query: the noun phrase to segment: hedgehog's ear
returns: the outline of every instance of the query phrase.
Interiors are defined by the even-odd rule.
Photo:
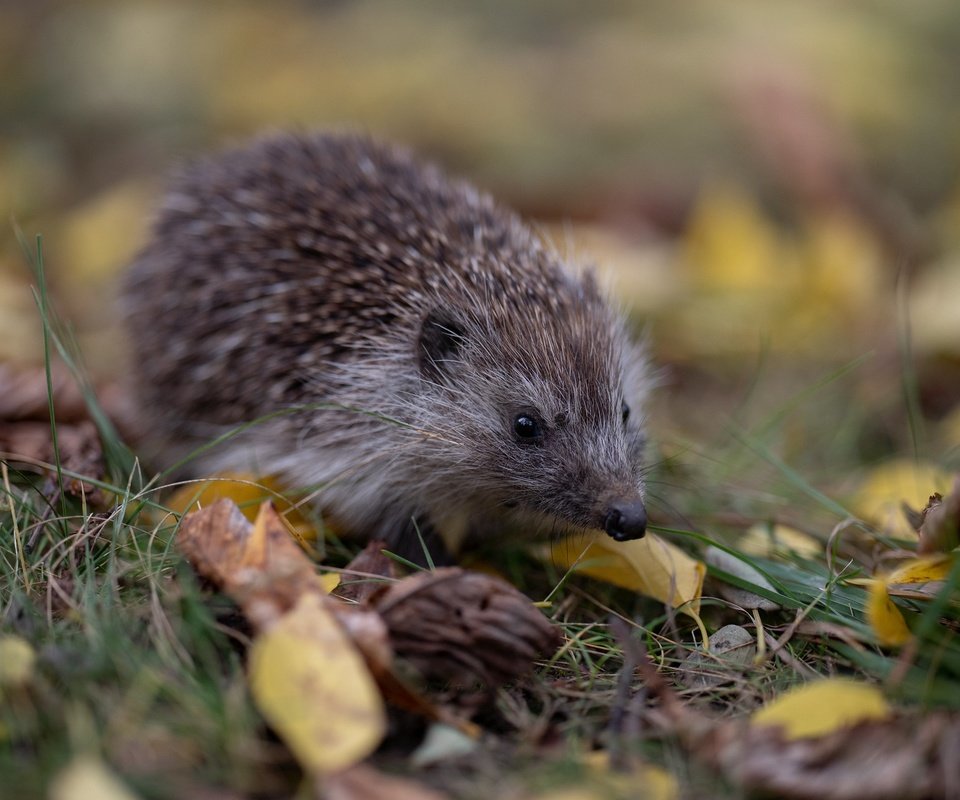
[[[450,374],[452,365],[456,360],[464,342],[465,334],[464,325],[454,313],[447,309],[435,308],[428,313],[422,321],[417,348],[419,365],[421,375],[431,381],[440,381]]]

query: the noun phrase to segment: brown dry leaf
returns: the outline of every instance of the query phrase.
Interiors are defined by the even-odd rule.
[[[502,579],[457,568],[445,568],[418,574],[392,584],[371,599],[372,606],[380,613],[390,632],[390,639],[396,653],[412,664],[424,678],[444,681],[456,688],[470,689],[479,686],[488,691],[529,672],[537,659],[550,657],[560,644],[560,635],[556,627],[521,593]]]
[[[868,722],[835,731],[825,736],[786,741],[762,728],[740,729],[738,725],[719,729],[711,759],[722,767],[727,777],[749,790],[786,798],[808,798],[812,800],[899,800],[955,796],[948,788],[960,786],[960,770],[953,755],[960,744],[960,720],[948,714],[931,714],[918,718]]]
[[[921,522],[918,532],[918,553],[923,554],[948,552],[960,545],[960,474],[954,478],[953,486],[945,498],[937,493],[929,498],[927,505],[921,513]]]
[[[262,504],[255,524],[251,525],[233,501],[222,499],[200,511],[186,515],[181,524],[177,544],[199,573],[212,580],[234,599],[256,628],[265,628],[294,606],[302,595],[308,593],[325,594],[312,563],[295,542],[270,503]]]
[[[386,542],[377,539],[368,543],[364,549],[344,568],[340,584],[335,592],[337,596],[345,600],[362,603],[383,588],[385,580],[397,580],[396,562],[385,554]]]

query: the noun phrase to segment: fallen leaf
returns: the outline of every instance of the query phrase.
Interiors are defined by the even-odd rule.
[[[24,638],[11,634],[0,635],[0,691],[4,688],[16,688],[28,683],[32,679],[36,658],[36,654],[32,647]]]
[[[951,552],[960,544],[960,475],[954,477],[953,485],[949,493],[944,497],[939,494],[931,495],[926,506],[920,514],[920,523],[918,527],[918,552],[922,554]]]
[[[747,193],[735,185],[724,183],[708,186],[699,199],[686,232],[685,243],[685,258],[694,270],[698,283],[702,288],[715,290],[720,289],[755,291],[759,289],[779,291],[783,279],[784,269],[781,237],[776,228]]]
[[[52,781],[49,790],[49,800],[136,800],[136,796],[114,775],[100,759],[86,755],[76,756]]]
[[[117,273],[129,260],[144,238],[148,209],[153,200],[154,190],[140,182],[132,181],[114,185],[106,191],[88,200],[65,216],[58,239],[64,252],[69,254],[71,269],[66,274],[75,285],[93,282],[100,284]]]
[[[762,708],[751,720],[731,720],[712,716],[681,700],[669,683],[646,657],[637,666],[649,694],[658,700],[661,715],[650,719],[657,728],[678,739],[688,753],[705,765],[717,770],[746,794],[810,800],[902,800],[953,796],[959,775],[953,748],[944,744],[960,741],[960,714],[923,710],[909,716],[889,714],[879,694],[851,680],[835,679],[820,682],[828,685],[826,692],[815,689],[816,684],[786,694],[793,708],[781,715],[792,721],[807,715],[809,707],[819,719],[826,705],[828,716],[841,716],[829,708],[863,700],[855,715],[861,721],[826,727],[824,735],[789,736],[785,725],[757,724],[757,716],[770,712]],[[873,713],[863,714],[864,707],[872,707]],[[780,701],[774,700],[768,708],[776,708]]]
[[[325,594],[331,594],[340,586],[341,580],[341,574],[329,572],[317,576],[318,581]]]
[[[611,763],[610,753],[606,750],[596,750],[584,755],[581,760],[603,779],[597,791],[587,793],[583,796],[601,798],[610,796],[635,798],[635,800],[676,800],[680,794],[676,779],[666,770],[638,759],[631,760],[624,771],[614,770]],[[561,793],[551,794],[550,798],[567,796]],[[584,792],[586,789],[573,789],[572,792]]]
[[[361,656],[340,624],[316,595],[305,594],[292,610],[254,640],[249,657],[250,688],[256,705],[291,750],[304,768],[315,773],[332,773],[353,765],[371,753],[381,741],[386,729],[386,717],[380,693]]]
[[[886,719],[891,715],[891,710],[881,692],[873,686],[843,678],[831,678],[813,682],[788,691],[766,704],[751,716],[751,726],[772,726],[780,728],[785,741],[822,736],[865,721]]]
[[[252,526],[234,502],[221,498],[200,511],[189,513],[182,519],[176,543],[198,572],[212,580],[237,601],[255,627],[263,629],[295,605],[304,593],[324,594],[313,564],[296,543],[270,503],[263,503]]]
[[[317,538],[316,528],[284,494],[284,488],[272,477],[239,472],[226,472],[203,480],[189,482],[177,489],[166,501],[166,506],[176,513],[182,515],[210,505],[217,500],[226,499],[233,501],[248,520],[254,521],[262,504],[268,501],[272,503],[295,538],[306,541],[311,541]]]
[[[221,499],[199,511],[188,514],[181,523],[176,543],[199,573],[212,581],[234,599],[257,631],[266,631],[307,595],[313,596],[336,618],[362,655],[387,700],[396,706],[451,725],[473,735],[476,729],[443,707],[431,701],[405,683],[394,671],[392,650],[385,621],[378,613],[327,595],[315,571],[315,566],[295,542],[268,502],[262,506],[255,525],[251,524],[231,500]],[[402,632],[404,621],[412,618],[401,610],[396,616]],[[447,609],[452,618],[457,616],[458,610],[455,604]]]
[[[946,492],[949,485],[949,477],[934,465],[906,459],[894,459],[878,465],[869,471],[851,501],[852,508],[857,515],[875,525],[888,534],[906,540],[916,540],[917,535],[902,512],[903,503],[915,508],[924,507],[930,495],[936,492]]]
[[[364,549],[344,568],[341,583],[336,592],[337,596],[346,600],[362,603],[381,590],[385,583],[398,578],[396,562],[385,554],[386,542],[381,540],[375,540],[368,543]]]
[[[903,646],[912,636],[899,609],[891,599],[885,581],[878,579],[870,580],[868,591],[868,602],[866,606],[866,618],[878,641],[882,646],[893,647]]]
[[[867,586],[869,595],[866,610],[867,621],[882,646],[895,647],[904,645],[911,637],[902,612],[891,599],[891,595],[923,600],[929,600],[938,595],[955,563],[955,558],[951,553],[909,559],[888,574],[866,579],[857,579],[849,582]]]
[[[911,327],[911,344],[918,353],[934,355],[943,353],[955,356],[960,352],[960,317],[957,313],[955,300],[960,294],[960,271],[956,252],[949,254],[938,263],[929,265],[910,282],[909,308]]]
[[[816,558],[824,552],[824,543],[809,534],[786,525],[778,524],[757,524],[750,527],[737,541],[737,549],[748,555],[770,558],[785,553],[792,553],[806,557]]]
[[[616,542],[604,534],[599,534],[581,551],[570,543],[551,549],[550,556],[557,564],[653,598],[693,615],[698,615],[701,592],[706,569],[703,563],[692,558],[679,548],[653,534],[649,534],[642,539],[625,542]]]
[[[951,554],[940,554],[931,556],[909,559],[886,576],[885,583],[890,587],[916,587],[936,583],[942,584],[948,576],[955,562],[955,556]]]

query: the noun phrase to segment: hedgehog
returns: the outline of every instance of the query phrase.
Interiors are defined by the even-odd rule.
[[[646,529],[643,407],[653,380],[645,347],[631,339],[625,317],[602,291],[592,270],[574,267],[517,216],[487,195],[400,148],[359,134],[275,134],[181,168],[161,204],[148,241],[127,272],[122,293],[129,333],[135,394],[159,453],[171,462],[194,449],[196,471],[250,469],[275,476],[286,486],[311,486],[318,508],[339,530],[397,545],[417,533],[437,535],[454,551],[471,539],[513,530],[551,536],[602,530],[618,541],[642,538]]]

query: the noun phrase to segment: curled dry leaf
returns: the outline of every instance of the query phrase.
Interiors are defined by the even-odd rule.
[[[383,540],[373,540],[344,569],[340,584],[336,590],[336,595],[345,600],[362,603],[383,588],[384,580],[396,580],[397,576],[396,562],[383,553],[387,545]]]
[[[262,504],[255,523],[251,525],[234,502],[222,499],[200,511],[184,516],[177,539],[178,546],[199,573],[213,581],[237,602],[253,625],[260,630],[268,627],[294,606],[303,594],[325,594],[312,563],[293,539],[282,521],[269,503]]]
[[[931,496],[920,517],[918,550],[919,554],[946,553],[960,545],[960,474],[954,478],[953,486],[945,498],[937,493]]]
[[[528,672],[536,659],[551,656],[560,644],[559,631],[519,592],[500,578],[457,568],[444,568],[415,575],[393,584],[370,600],[387,625],[395,652],[411,663],[425,678],[445,681],[454,687],[468,688],[478,685],[491,689]]]

